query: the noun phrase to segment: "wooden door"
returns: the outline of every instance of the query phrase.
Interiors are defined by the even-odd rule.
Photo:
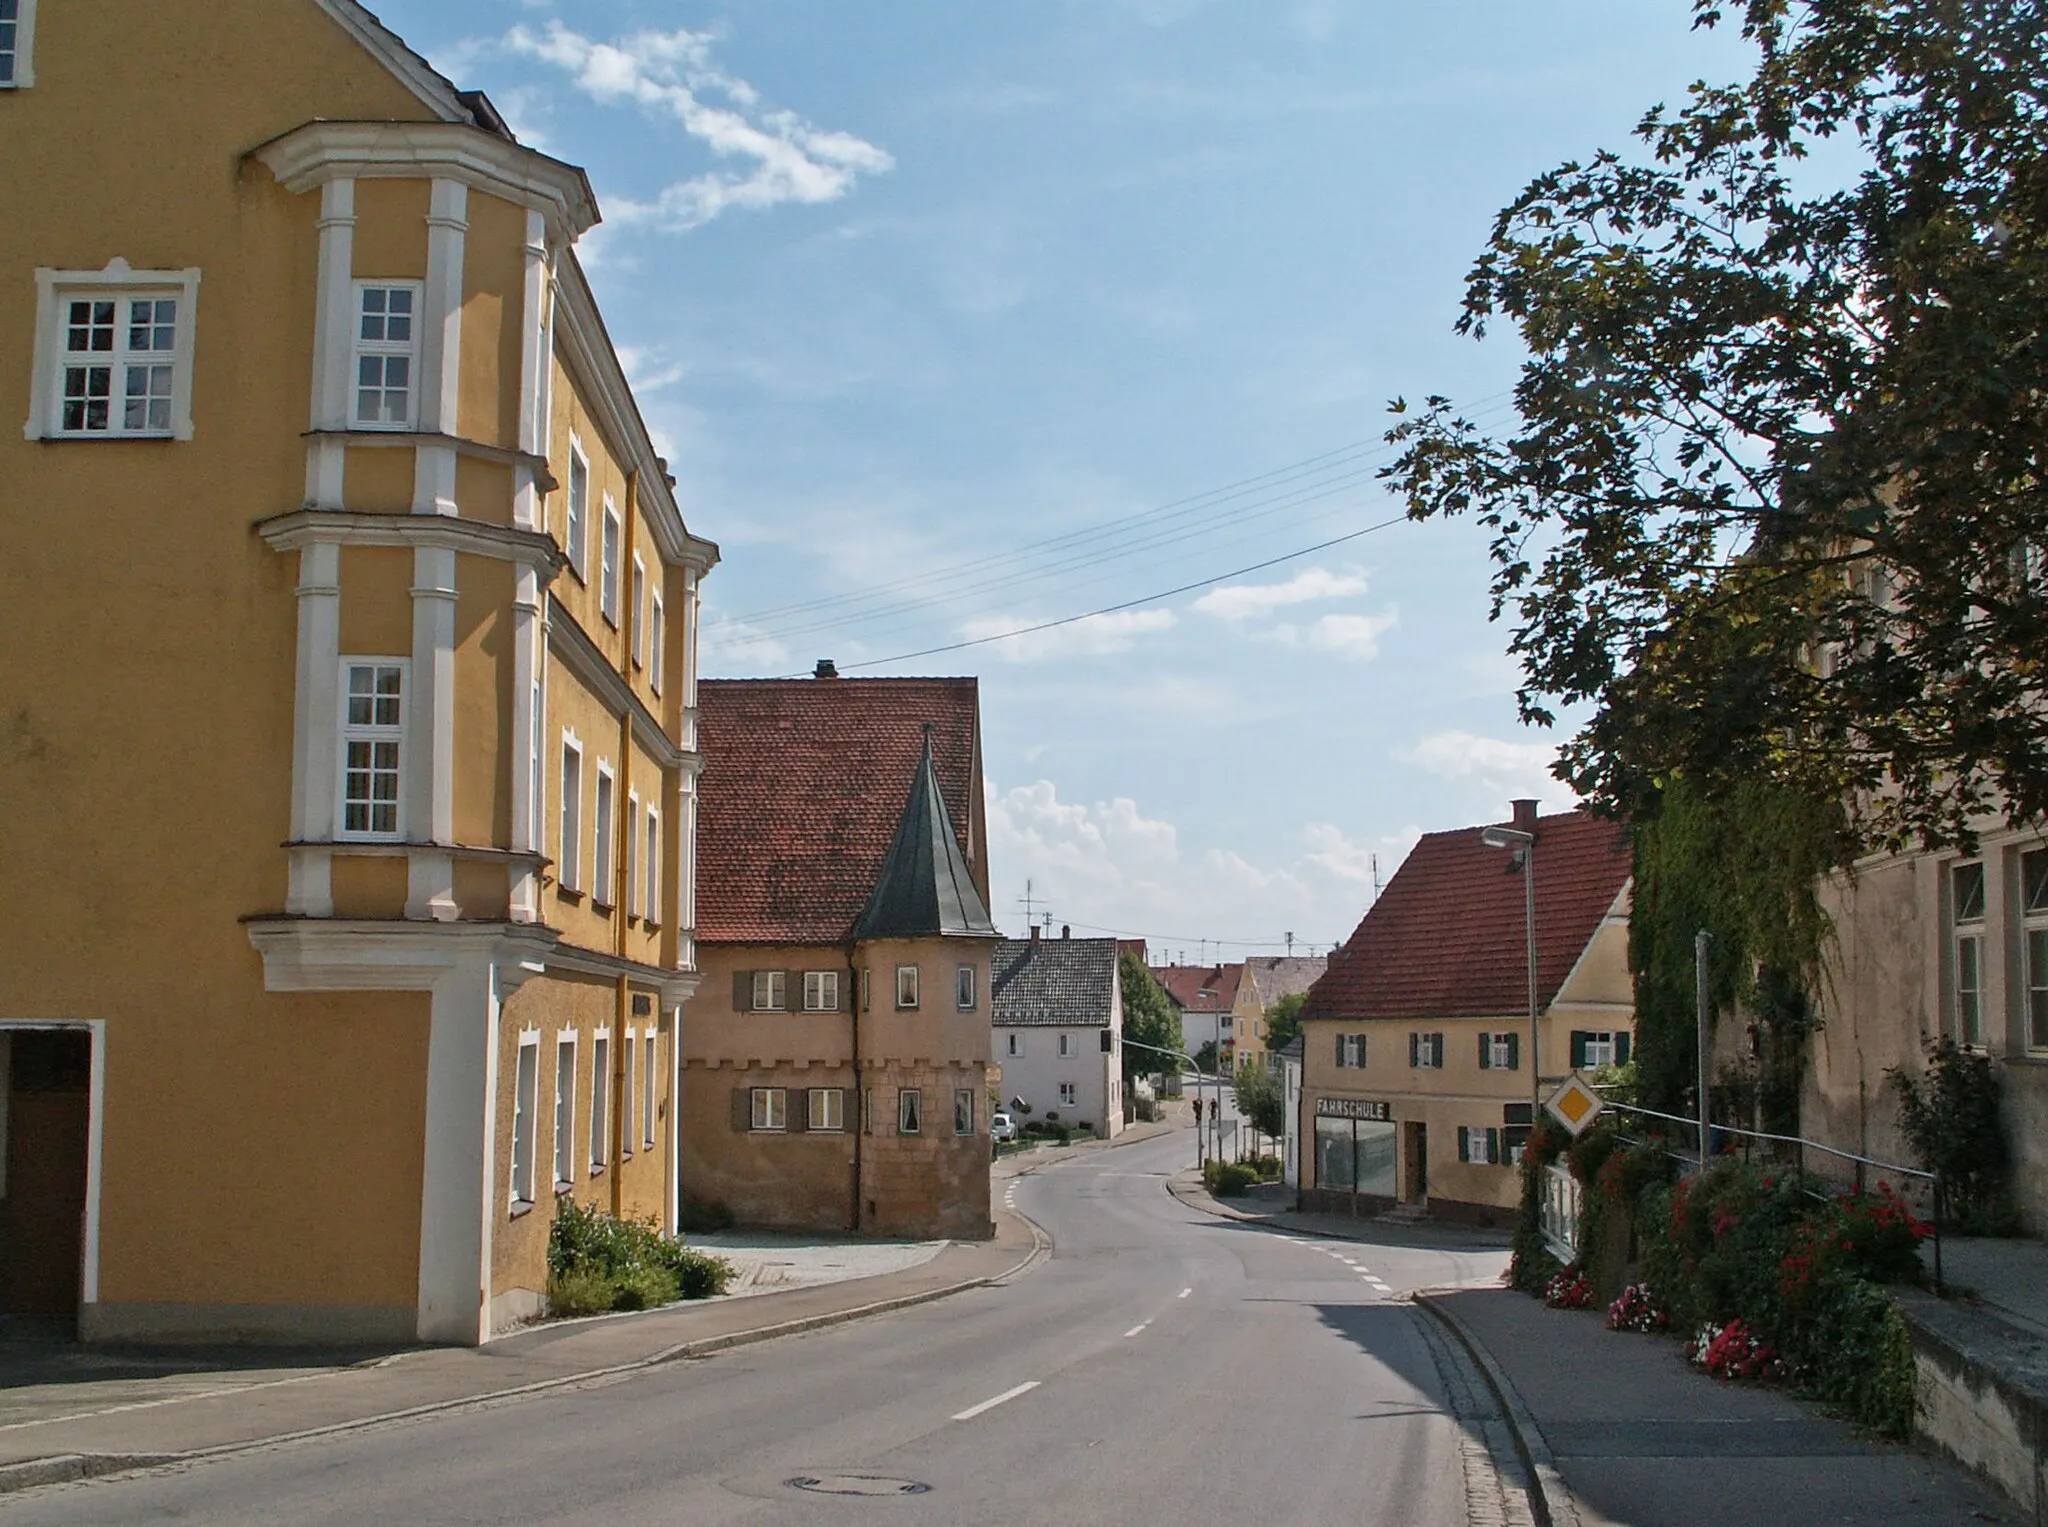
[[[0,1313],[75,1317],[80,1299],[88,1156],[90,1037],[78,1031],[16,1030],[11,1032],[5,1150],[5,1198],[0,1200]]]

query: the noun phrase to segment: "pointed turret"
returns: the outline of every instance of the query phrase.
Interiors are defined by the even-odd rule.
[[[872,891],[852,930],[855,940],[939,936],[994,937],[996,932],[957,840],[937,776],[932,747],[932,726],[927,722],[922,756],[890,847]]]

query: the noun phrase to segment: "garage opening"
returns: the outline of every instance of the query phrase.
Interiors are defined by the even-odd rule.
[[[84,1030],[0,1028],[0,1316],[67,1322],[75,1329],[81,1293],[88,1177],[91,1057],[91,1035]]]

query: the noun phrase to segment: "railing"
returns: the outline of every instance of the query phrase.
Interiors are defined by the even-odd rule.
[[[1581,1187],[1566,1165],[1554,1161],[1546,1169],[1540,1208],[1541,1230],[1551,1251],[1560,1261],[1568,1263],[1576,1260],[1577,1248],[1576,1241],[1581,1205]]]

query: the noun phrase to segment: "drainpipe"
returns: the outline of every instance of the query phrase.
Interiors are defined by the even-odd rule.
[[[619,671],[629,698],[619,717],[619,778],[613,802],[613,951],[622,964],[615,983],[615,1013],[611,1051],[611,1137],[607,1146],[611,1212],[616,1217],[624,1215],[623,1163],[626,1144],[628,1040],[627,1030],[631,1009],[630,979],[623,967],[627,954],[630,883],[629,867],[636,847],[626,836],[636,830],[632,823],[622,832],[619,825],[626,822],[625,803],[632,795],[633,751],[631,712],[632,659],[638,638],[639,602],[634,594],[631,571],[637,540],[639,470],[627,473],[623,536],[616,570],[623,612],[620,629],[623,640]]]

